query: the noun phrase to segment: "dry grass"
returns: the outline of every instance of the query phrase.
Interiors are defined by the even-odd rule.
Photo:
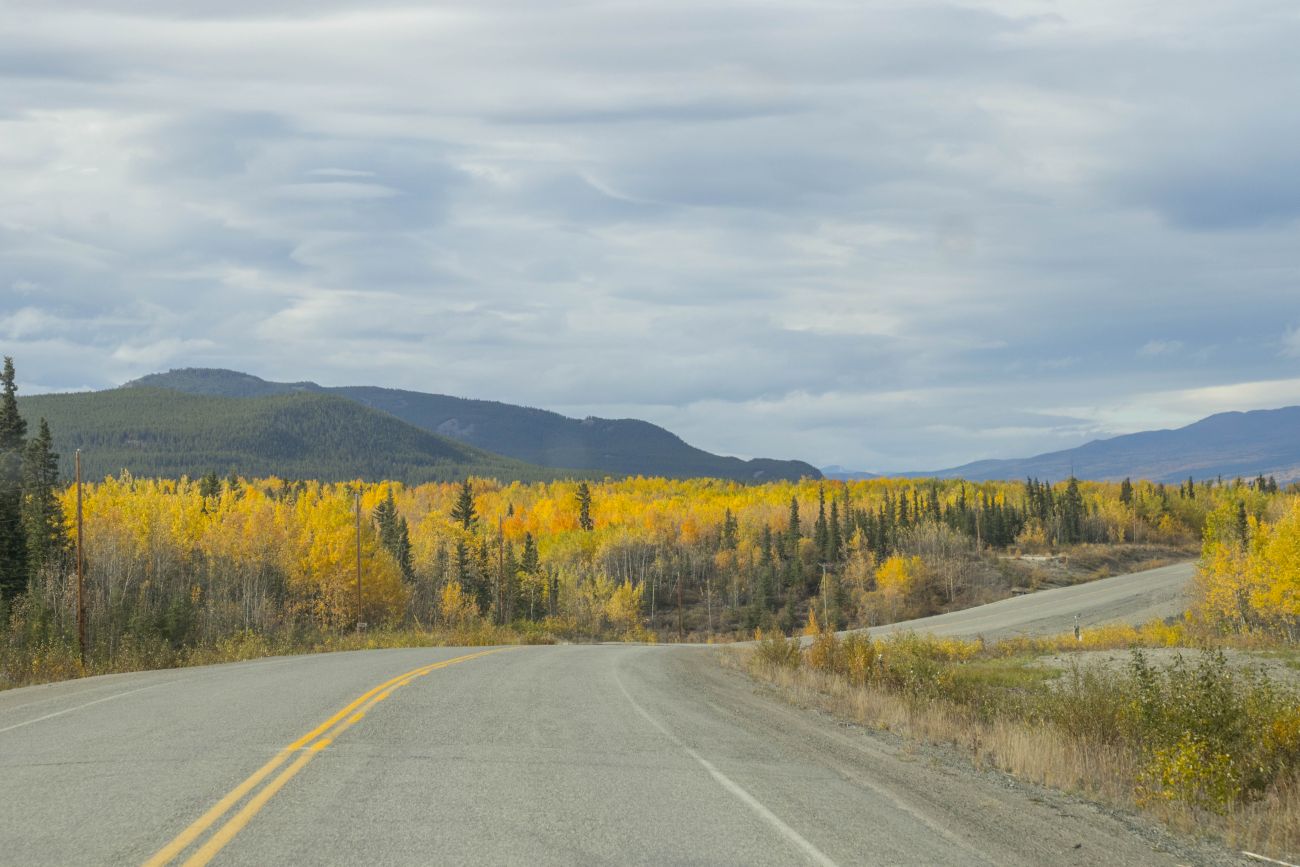
[[[237,633],[208,646],[176,649],[159,642],[148,644],[126,639],[111,655],[94,655],[83,668],[74,645],[58,643],[18,650],[0,646],[0,690],[96,675],[217,664],[277,656],[370,649],[428,647],[469,647],[516,644],[553,644],[559,639],[544,629],[525,631],[480,621],[460,628],[442,627],[427,629],[382,629],[365,632],[320,633],[295,639],[267,637],[253,632]]]

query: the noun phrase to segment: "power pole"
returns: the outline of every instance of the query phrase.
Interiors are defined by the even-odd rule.
[[[495,593],[496,601],[496,622],[504,624],[504,617],[502,593],[504,581],[504,549],[503,518],[499,515],[498,522],[498,568]]]
[[[77,584],[77,625],[81,666],[84,672],[86,662],[86,632],[84,594],[83,517],[83,495],[81,461],[81,452],[78,448],[75,455],[76,497],[76,562]]]
[[[677,577],[677,593],[678,623],[679,639],[684,639],[683,606],[683,590],[680,572]]]
[[[361,487],[359,483],[355,491],[356,560],[356,581],[357,627],[358,632],[364,629],[365,625],[363,621],[362,570],[361,525]]]
[[[823,599],[823,628],[829,630],[830,626],[828,606],[829,593],[828,593],[827,570],[827,563],[821,563],[822,574],[821,591]]]

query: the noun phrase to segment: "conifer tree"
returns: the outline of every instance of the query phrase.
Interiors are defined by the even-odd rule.
[[[797,557],[798,551],[798,542],[801,537],[799,508],[797,498],[793,495],[790,502],[788,523],[786,533],[786,542],[787,556],[791,558]]]
[[[829,521],[829,529],[826,552],[823,559],[828,562],[839,563],[843,558],[843,539],[840,528],[838,502],[832,500]]]
[[[536,542],[531,532],[526,532],[525,535],[520,567],[526,574],[533,575],[537,575],[540,570],[540,560]]]
[[[828,559],[829,539],[829,531],[825,505],[825,497],[824,488],[819,486],[818,493],[818,513],[814,527],[813,543],[818,557],[824,562]]]
[[[393,495],[390,488],[386,498],[377,505],[372,514],[372,518],[378,528],[381,544],[392,553],[395,547],[394,542],[397,529],[397,512]]]
[[[1133,489],[1131,479],[1126,477],[1121,484],[1120,491],[1120,501],[1126,506],[1131,504],[1133,499]]]
[[[593,531],[594,525],[591,514],[592,500],[590,489],[587,483],[584,481],[579,483],[576,494],[576,500],[579,510],[578,524],[585,531]]]
[[[1062,501],[1061,512],[1061,531],[1062,541],[1069,543],[1076,543],[1082,540],[1083,530],[1084,506],[1077,479],[1072,475],[1068,481],[1065,496]]]
[[[841,537],[842,545],[847,545],[848,541],[852,539],[855,529],[855,519],[848,485],[846,484],[843,489],[841,512],[841,517],[843,521],[843,526],[840,533]]]
[[[723,550],[736,550],[738,543],[738,524],[736,519],[730,508],[726,508],[724,516],[724,520],[720,540],[720,545]]]
[[[395,556],[404,577],[408,580],[414,579],[414,570],[412,560],[412,550],[410,540],[409,527],[406,517],[401,517],[398,522]]]
[[[475,509],[473,492],[470,479],[466,478],[463,482],[455,504],[451,512],[451,517],[453,521],[461,525],[463,529],[468,531],[472,530],[477,520],[477,514]]]
[[[221,485],[220,480],[215,471],[211,471],[200,479],[199,492],[201,496],[206,499],[212,499],[219,498],[221,493]]]
[[[0,382],[0,598],[14,597],[24,590],[28,578],[27,547],[23,524],[22,491],[23,459],[25,445],[26,423],[19,413],[17,404],[15,374],[12,358],[5,357]]]
[[[460,584],[464,592],[469,592],[474,583],[473,568],[466,542],[462,539],[458,539],[456,543],[453,562],[452,561],[453,571],[452,576],[456,582]]]
[[[409,525],[405,518],[398,515],[393,493],[390,487],[385,498],[375,509],[372,515],[379,532],[380,543],[396,560],[404,578],[409,581],[414,577],[411,555],[411,546],[409,536]]]
[[[56,494],[58,482],[58,454],[53,451],[51,433],[43,417],[39,424],[38,435],[28,443],[24,457],[22,503],[23,528],[27,547],[29,570],[33,576],[47,566],[58,565],[66,548],[63,511]]]
[[[495,573],[492,562],[492,557],[488,541],[485,536],[480,542],[474,569],[477,581],[474,586],[474,592],[480,614],[486,614],[492,606],[493,600],[493,584],[491,576]]]

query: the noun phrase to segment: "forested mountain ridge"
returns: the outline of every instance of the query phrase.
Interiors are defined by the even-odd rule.
[[[1226,477],[1272,475],[1281,483],[1300,479],[1300,405],[1276,409],[1219,413],[1178,429],[1147,431],[1094,441],[1078,447],[1022,459],[980,461],[940,471],[912,475],[979,480],[1035,478],[1063,479],[1071,476],[1108,482],[1129,477],[1165,482]]]
[[[83,449],[83,470],[90,479],[115,474],[124,469],[141,476],[194,477],[213,471],[335,481],[395,479],[414,484],[478,475],[509,479],[534,480],[576,475],[574,471],[542,468],[496,455],[428,432],[337,395],[306,392],[237,398],[145,387],[94,392],[19,397],[19,412],[30,420],[46,418],[54,432],[54,447],[61,455],[61,473],[70,476],[75,449]]]
[[[666,429],[638,419],[574,419],[550,411],[497,402],[370,386],[327,388],[310,382],[278,383],[230,370],[191,368],[150,375],[126,384],[124,388],[149,387],[173,389],[184,393],[246,397],[316,392],[340,396],[388,414],[426,431],[531,464],[554,467],[567,467],[617,475],[641,475],[673,478],[714,477],[750,482],[822,477],[815,467],[799,460],[745,459],[716,455],[691,446]]]

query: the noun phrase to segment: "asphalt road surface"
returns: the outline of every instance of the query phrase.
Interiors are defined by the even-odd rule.
[[[720,664],[711,648],[601,645],[475,649],[416,649],[337,653],[95,678],[0,693],[0,863],[20,865],[131,864],[671,864],[1160,865],[1195,860],[1163,851],[1149,829],[1091,806],[934,761],[902,744],[783,703]]]
[[[1021,635],[1049,635],[1071,632],[1076,614],[1082,628],[1114,623],[1138,624],[1181,614],[1189,605],[1188,591],[1195,564],[1187,562],[1141,572],[1101,579],[1078,585],[1035,592],[956,612],[870,629],[872,635],[911,630],[943,636],[970,637],[981,635],[989,639]]]

